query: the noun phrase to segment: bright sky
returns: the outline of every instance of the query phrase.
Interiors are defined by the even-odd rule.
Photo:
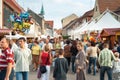
[[[29,8],[32,10],[36,13],[40,13],[42,4],[42,2],[44,7],[45,13],[45,20],[53,20],[54,22],[54,28],[60,28],[62,27],[61,23],[61,19],[72,14],[73,13],[74,13],[78,16],[82,16],[85,12],[93,8],[95,3],[95,0],[16,0],[26,11],[28,7]]]

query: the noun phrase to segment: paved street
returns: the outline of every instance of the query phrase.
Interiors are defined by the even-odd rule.
[[[96,76],[94,76],[91,74],[92,75],[87,74],[87,80],[99,80],[99,74],[98,72]],[[38,80],[36,77],[37,72],[30,72],[30,76],[29,80]],[[67,76],[68,79],[66,80],[75,80],[75,74],[74,74],[70,72],[69,72]],[[52,71],[50,75],[50,80],[54,80],[52,77]],[[106,76],[106,75],[105,74],[105,76]],[[106,80],[107,80],[107,79],[106,78]]]
[[[99,80],[99,74],[98,72],[96,76],[94,76],[91,74],[87,74],[87,80]],[[38,80],[37,77],[37,72],[30,71],[29,80]],[[67,80],[75,80],[75,74],[71,73],[71,71],[69,71],[67,76]],[[51,70],[50,79],[50,80],[54,80],[52,77],[52,72]],[[105,75],[106,79],[104,80],[107,80],[107,75]],[[14,78],[14,80],[15,80],[15,79]]]

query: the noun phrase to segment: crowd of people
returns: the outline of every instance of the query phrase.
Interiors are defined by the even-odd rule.
[[[90,41],[84,42],[80,40],[72,40],[68,39],[64,40],[63,39],[61,36],[56,38],[52,38],[51,40],[50,36],[46,36],[48,37],[45,39],[40,38],[40,39],[37,38],[33,39],[29,44],[24,37],[22,37],[15,41],[11,39],[12,40],[10,40],[5,37],[1,37],[0,42],[0,80],[13,80],[15,73],[16,79],[17,80],[29,80],[29,69],[30,71],[29,65],[33,65],[33,67],[32,71],[36,71],[38,80],[49,80],[51,65],[53,69],[53,76],[54,80],[67,80],[67,75],[68,71],[72,71],[73,74],[76,74],[76,80],[86,80],[86,74],[93,74],[93,76],[96,76],[96,72],[100,71],[100,80],[104,80],[105,71],[106,73],[107,71],[108,79],[109,80],[120,80],[120,62],[119,58],[120,46],[119,44],[113,48],[111,51],[109,48],[109,44],[105,42],[104,43],[100,42],[99,44],[93,41]],[[41,73],[40,70],[40,66],[43,65],[46,67],[46,71],[45,73]]]

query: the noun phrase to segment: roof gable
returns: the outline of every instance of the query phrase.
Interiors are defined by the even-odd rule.
[[[92,17],[93,15],[94,9],[88,11],[81,17]]]
[[[76,23],[78,19],[75,19],[71,21],[64,27],[62,28],[65,29],[70,28],[72,26],[76,24],[74,23]]]

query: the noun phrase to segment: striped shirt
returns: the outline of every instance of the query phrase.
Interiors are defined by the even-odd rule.
[[[13,60],[14,56],[13,53],[10,48],[6,48],[6,49],[1,51],[0,56],[0,70],[7,68],[9,62],[10,63],[14,64],[14,58]]]
[[[112,51],[106,48],[104,49],[100,52],[100,54],[98,60],[100,64],[100,66],[107,66],[112,68],[112,60],[115,60],[115,56],[114,56]]]

